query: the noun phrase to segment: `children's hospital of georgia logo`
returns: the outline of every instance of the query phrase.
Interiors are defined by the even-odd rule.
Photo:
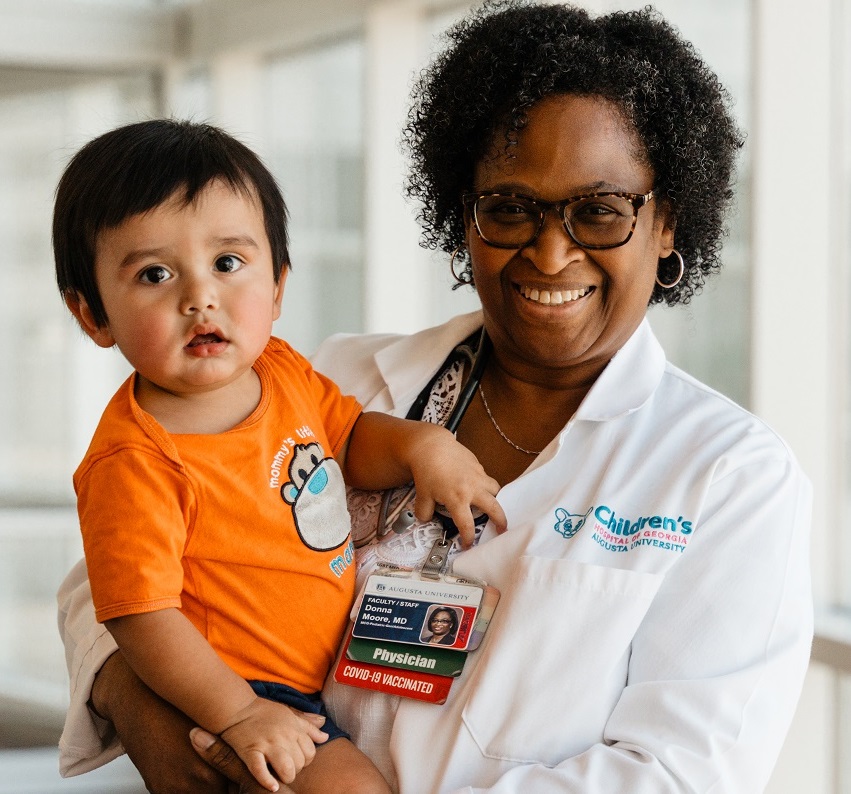
[[[583,526],[593,507],[588,510],[584,515],[578,514],[572,514],[560,507],[555,509],[556,522],[554,526],[555,531],[562,535],[566,539],[572,538]]]
[[[573,537],[584,527],[593,512],[592,522],[593,540],[610,551],[623,552],[642,546],[650,546],[676,552],[684,551],[694,527],[694,522],[681,516],[675,517],[661,515],[641,516],[633,520],[617,515],[614,509],[606,505],[592,506],[584,514],[570,513],[560,506],[554,510],[555,523],[552,528],[566,539]]]

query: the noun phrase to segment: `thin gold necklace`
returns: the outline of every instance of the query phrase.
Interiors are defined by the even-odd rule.
[[[497,423],[491,412],[480,383],[478,389],[481,399],[487,414],[493,426],[503,440],[513,448],[527,455],[537,456],[544,450],[534,451],[526,449],[513,442],[502,430]]]

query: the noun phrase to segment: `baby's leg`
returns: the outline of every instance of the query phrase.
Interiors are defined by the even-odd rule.
[[[391,794],[391,790],[378,769],[349,739],[338,738],[317,746],[315,759],[297,775],[295,781],[289,785],[296,794]]]

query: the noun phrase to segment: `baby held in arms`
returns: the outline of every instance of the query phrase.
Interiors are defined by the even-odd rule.
[[[223,736],[268,791],[296,781],[298,792],[389,792],[382,775],[327,715],[319,693],[347,625],[355,581],[345,483],[368,490],[416,483],[416,515],[428,519],[439,502],[446,507],[468,544],[473,540],[473,505],[504,527],[505,518],[494,496],[498,488],[473,455],[442,427],[366,411],[282,340],[270,336],[279,314],[289,265],[285,203],[273,177],[253,152],[216,127],[172,120],[152,120],[119,128],[90,141],[70,162],[58,187],[54,219],[57,282],[67,305],[86,334],[101,348],[117,347],[136,370],[108,404],[74,482],[97,619],[106,625],[132,669],[148,686],[210,732]]]

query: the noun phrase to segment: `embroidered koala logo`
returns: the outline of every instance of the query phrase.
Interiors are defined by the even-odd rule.
[[[554,526],[554,530],[560,534],[566,539],[572,538],[582,528],[593,508],[590,508],[584,515],[576,514],[571,514],[562,508],[556,508],[555,512],[555,516],[557,520]]]
[[[318,443],[314,442],[306,445],[296,445],[288,470],[290,480],[282,485],[280,491],[282,499],[291,506],[297,531],[303,543],[313,550],[324,551],[339,547],[348,539],[350,531],[350,519],[346,503],[345,487],[341,470],[333,458],[325,457],[323,447]]]

